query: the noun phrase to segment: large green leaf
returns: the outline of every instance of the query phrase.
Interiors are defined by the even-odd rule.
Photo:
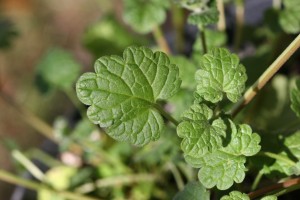
[[[284,8],[284,10],[280,12],[279,17],[279,22],[284,31],[288,33],[292,33],[294,34],[300,32],[300,5],[299,0],[283,0]]]
[[[218,102],[222,100],[225,94],[229,100],[236,103],[240,97],[245,88],[245,84],[247,77],[245,69],[243,65],[239,63],[239,58],[234,54],[232,54],[227,50],[223,48],[216,48],[211,50],[208,54],[206,54],[201,58],[200,67],[196,74],[197,88],[196,93],[201,97],[206,100],[214,103]]]
[[[296,87],[292,89],[291,88],[290,96],[291,102],[291,106],[292,110],[296,113],[299,118],[300,118],[300,80],[299,78],[296,82]]]
[[[169,1],[153,0],[124,0],[124,15],[123,15],[125,22],[129,24],[136,32],[142,33],[146,33],[150,32],[157,26],[161,24],[165,21],[166,17],[166,9],[169,5]]]
[[[50,49],[42,58],[37,67],[37,76],[38,76],[44,80],[49,86],[56,87],[60,89],[67,90],[71,88],[75,82],[79,75],[80,71],[80,65],[73,57],[70,53],[62,49],[58,48],[53,48],[55,49]]]
[[[209,200],[210,198],[210,192],[205,189],[201,183],[197,182],[190,182],[185,186],[184,190],[177,193],[173,200]]]
[[[154,53],[149,49],[145,47],[130,47],[124,50],[123,58],[118,56],[105,56],[98,59],[95,64],[95,73],[86,73],[81,76],[77,83],[76,88],[78,97],[84,104],[89,105],[87,115],[91,121],[103,127],[107,128],[107,133],[116,140],[125,141],[129,141],[136,145],[144,145],[148,143],[152,140],[157,140],[163,128],[163,120],[157,109],[156,101],[159,99],[166,99],[174,95],[179,89],[181,81],[179,77],[178,67],[174,64],[171,64],[169,59],[166,54],[159,52]]]
[[[244,165],[246,161],[246,156],[251,156],[257,153],[260,149],[260,138],[257,133],[252,133],[251,128],[245,124],[236,126],[230,119],[218,119],[212,120],[212,111],[205,105],[200,105],[194,105],[183,115],[184,121],[179,124],[177,128],[177,132],[179,137],[183,138],[181,145],[186,161],[194,167],[196,168],[200,168],[198,176],[200,181],[205,187],[210,188],[217,186],[218,189],[223,190],[227,189],[232,186],[233,182],[239,183],[243,181],[246,169]]]

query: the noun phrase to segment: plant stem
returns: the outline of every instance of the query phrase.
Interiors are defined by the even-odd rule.
[[[182,191],[184,188],[184,183],[179,171],[175,165],[173,164],[175,163],[169,162],[168,161],[167,166],[172,173],[175,180],[177,186],[180,191]]]
[[[288,158],[284,156],[278,155],[280,154],[276,154],[269,152],[259,152],[257,155],[267,156],[268,157],[278,160],[282,161],[292,166],[296,165],[296,163]]]
[[[251,192],[247,195],[251,198],[249,199],[254,199],[261,196],[266,194],[277,190],[281,190],[283,189],[285,190],[284,193],[278,193],[277,195],[275,194],[277,196],[290,192],[296,189],[294,188],[295,186],[297,190],[300,186],[300,178],[294,178],[296,179],[291,179],[282,183],[279,183],[266,187],[253,192]],[[292,188],[293,186],[293,190],[287,190],[288,188]]]
[[[45,122],[24,107],[21,107],[23,106],[17,104],[14,100],[7,95],[2,92],[0,92],[0,100],[2,99],[3,102],[10,107],[16,112],[17,112],[24,121],[40,133],[47,138],[53,141],[53,142],[57,142],[53,135],[53,130],[51,126],[50,126]]]
[[[261,179],[264,174],[264,172],[262,168],[258,173],[251,187],[251,191],[255,190],[257,187]]]
[[[175,119],[168,113],[159,105],[157,104],[153,104],[153,105],[166,119],[171,122],[176,126],[178,126],[179,122]]]
[[[200,34],[201,43],[202,43],[203,54],[206,54],[207,52],[207,45],[206,41],[205,30],[204,26],[200,26],[199,28]]]
[[[272,5],[273,3],[273,8],[277,10],[280,10],[281,4],[282,3],[281,0],[273,0]]]
[[[183,35],[184,27],[184,20],[183,9],[178,7],[178,6],[173,3],[171,7],[172,16],[172,20],[174,28],[176,31],[176,49],[178,53],[183,52],[184,48],[184,39]]]
[[[157,26],[153,31],[153,35],[155,40],[157,44],[160,48],[163,51],[167,54],[171,54],[171,51],[169,46],[159,26]]]
[[[0,170],[0,180],[2,180],[10,183],[13,184],[25,187],[25,188],[35,190],[37,191],[42,190],[46,190],[52,193],[55,193],[67,199],[72,200],[98,200],[95,198],[89,197],[74,193],[66,191],[56,191],[46,186],[36,182],[24,179],[23,179],[12,174],[1,169]]]
[[[234,39],[234,48],[236,52],[237,52],[240,46],[241,38],[242,38],[242,34],[244,23],[244,14],[245,10],[244,5],[244,0],[236,0],[236,25]]]
[[[12,153],[13,158],[19,162],[22,165],[37,179],[41,181],[44,179],[44,175],[42,171],[33,163],[24,155],[18,150],[13,150]]]
[[[275,74],[284,64],[295,52],[300,46],[300,33],[294,40],[282,53],[268,68],[259,78],[245,93],[241,99],[235,104],[229,113],[232,117],[234,117],[241,111],[244,106],[248,104],[265,85]]]
[[[217,6],[219,13],[219,20],[217,24],[217,26],[219,31],[225,31],[226,29],[225,13],[224,8],[224,4],[223,0],[217,0]]]
[[[153,174],[134,174],[132,175],[123,175],[114,177],[110,177],[97,180],[95,183],[87,183],[83,185],[76,189],[77,192],[84,193],[88,193],[96,189],[97,188],[101,188],[117,186],[121,186],[128,185],[141,182],[152,182],[158,180],[159,177]]]

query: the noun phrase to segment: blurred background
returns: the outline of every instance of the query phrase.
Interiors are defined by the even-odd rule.
[[[126,24],[123,19],[123,0],[0,0],[0,149],[0,168],[7,170],[20,177],[36,181],[41,180],[46,176],[48,182],[56,189],[75,190],[83,194],[98,196],[104,199],[170,199],[183,184],[177,174],[184,176],[183,181],[194,181],[198,173],[184,162],[179,147],[180,140],[172,136],[174,129],[168,128],[161,140],[141,149],[122,143],[114,143],[103,131],[86,120],[85,113],[86,108],[77,99],[74,85],[81,73],[93,70],[93,62],[100,56],[114,54],[120,55],[128,45],[145,45],[157,50],[155,36],[150,33],[139,34]],[[284,34],[277,23],[262,24],[267,20],[274,21],[272,13],[266,14],[265,10],[274,7],[274,0],[246,0],[245,5],[243,30],[240,34],[239,48],[236,52],[240,55],[249,73],[248,85],[252,84],[264,70],[290,42],[294,38],[294,34]],[[197,56],[192,54],[193,50],[200,54],[197,27],[185,23],[188,12],[172,5],[161,28],[173,53],[191,57],[197,62]],[[285,111],[289,106],[287,89],[289,85],[287,78],[279,75],[265,91],[270,92],[269,99],[260,98],[261,102],[251,105],[264,107],[261,112],[252,113],[248,123],[258,124],[258,129],[277,128],[269,123],[270,111],[275,120],[282,116],[286,116],[286,121],[278,120],[278,126],[287,121],[295,120],[295,115]],[[228,0],[226,6],[226,29],[221,33],[212,33],[209,44],[217,46],[226,46],[231,49],[235,49],[234,45],[237,32],[236,7]],[[61,198],[43,191],[34,192],[0,181],[0,199],[22,200],[29,199],[52,200],[62,200]],[[190,93],[183,99],[172,99],[166,108],[177,117],[193,102],[192,87],[187,86],[179,94]],[[294,63],[280,73],[286,75],[299,73],[299,52]],[[174,62],[190,65],[192,69],[187,77],[188,84],[197,67],[195,62],[191,63],[183,58],[174,58]],[[107,178],[120,175],[122,176],[120,183]],[[107,181],[97,182],[100,189],[96,189],[92,183],[100,178]],[[268,107],[270,99],[276,99],[272,105],[280,102],[277,107]],[[164,174],[163,180],[159,180],[160,173]],[[299,127],[299,119],[295,124]]]

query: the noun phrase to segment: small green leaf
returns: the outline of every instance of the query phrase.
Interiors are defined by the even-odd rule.
[[[283,0],[284,8],[284,10],[280,12],[279,17],[279,22],[281,26],[284,30],[285,32],[290,33],[296,34],[296,33],[300,32],[300,5],[298,0]]]
[[[260,149],[260,138],[257,133],[252,133],[250,126],[244,124],[236,126],[230,119],[216,119],[212,120],[213,111],[204,104],[196,104],[183,114],[184,121],[179,124],[177,128],[177,133],[179,137],[183,138],[181,145],[186,161],[195,168],[200,168],[198,175],[200,182],[207,188],[211,188],[215,186],[221,190],[225,190],[232,186],[234,182],[239,183],[243,181],[246,169],[244,165],[246,161],[246,156],[251,156],[257,153]]]
[[[239,192],[240,191],[233,191],[229,193],[229,195],[224,196],[220,199],[223,200],[250,200],[249,196],[247,194]]]
[[[239,63],[239,58],[234,54],[232,54],[227,50],[223,48],[215,48],[201,58],[200,69],[196,73],[197,88],[196,93],[201,97],[206,100],[214,103],[218,102],[222,100],[225,93],[229,100],[233,102],[237,102],[245,88],[245,84],[247,77],[245,69],[243,65]]]
[[[67,90],[71,88],[75,82],[79,75],[80,71],[80,65],[73,57],[70,53],[62,49],[58,48],[54,48],[54,49],[49,50],[43,57],[37,67],[37,73],[45,82],[51,86],[52,86],[56,87],[60,89]]]
[[[209,200],[210,198],[210,192],[205,189],[201,183],[197,182],[189,182],[185,187],[183,191],[177,193],[173,200]]]
[[[291,107],[292,109],[300,119],[300,80],[299,78],[296,82],[296,88],[294,88],[290,91]]]
[[[178,68],[175,64],[171,64],[169,59],[166,54],[159,52],[154,53],[149,49],[145,47],[130,47],[124,50],[123,58],[118,56],[104,56],[97,60],[95,64],[95,73],[86,73],[81,76],[76,85],[77,94],[80,100],[85,104],[90,106],[87,112],[88,117],[93,123],[98,124],[102,127],[107,128],[107,133],[116,140],[123,141],[128,141],[136,145],[144,145],[148,143],[152,140],[157,140],[163,128],[163,120],[155,105],[158,99],[167,99],[175,94],[179,89],[181,82],[179,75]]]
[[[218,22],[219,14],[219,13],[216,7],[214,7],[209,9],[208,9],[204,11],[201,10],[201,11],[191,13],[188,18],[188,23],[196,25],[205,26],[206,26],[210,24],[214,24]]]
[[[136,32],[143,33],[148,33],[152,31],[155,27],[161,24],[165,21],[166,17],[166,10],[169,6],[169,2],[167,1],[155,0],[146,0],[148,1],[140,0],[125,0],[124,3],[124,18],[125,22],[129,24]]]

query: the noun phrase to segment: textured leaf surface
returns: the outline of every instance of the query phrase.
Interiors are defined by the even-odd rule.
[[[262,200],[277,200],[278,199],[277,196],[271,195],[269,196],[267,196],[260,199]]]
[[[291,105],[292,110],[296,113],[296,114],[300,119],[300,80],[299,78],[296,82],[296,88],[293,88],[290,93]]]
[[[252,133],[251,128],[245,124],[236,126],[231,120],[225,119],[226,121],[219,119],[212,120],[213,113],[212,110],[203,104],[196,104],[183,114],[184,121],[179,124],[177,128],[177,133],[179,137],[183,138],[181,145],[186,161],[194,167],[196,168],[200,168],[198,175],[200,181],[206,188],[210,188],[217,186],[218,189],[223,190],[228,189],[234,182],[239,183],[243,181],[246,169],[244,165],[246,161],[246,156],[251,156],[257,153],[260,149],[260,138],[257,133]],[[228,137],[231,137],[227,143]]]
[[[250,199],[247,195],[247,194],[239,192],[240,191],[233,191],[229,193],[229,195],[224,196],[220,199],[223,200],[250,200]]]
[[[118,56],[102,57],[95,62],[95,73],[86,73],[81,76],[76,85],[77,94],[80,100],[85,104],[91,106],[88,108],[87,115],[91,121],[103,127],[107,128],[107,133],[116,140],[124,141],[128,141],[136,145],[144,145],[148,143],[152,140],[157,140],[163,128],[163,119],[155,107],[156,100],[161,99],[166,99],[172,96],[178,91],[181,82],[179,78],[178,66],[170,63],[169,58],[162,52],[153,53],[150,49],[143,47],[129,47],[124,51],[123,58]]]
[[[211,8],[205,11],[194,12],[190,14],[188,18],[188,22],[191,24],[197,25],[206,26],[210,24],[213,24],[218,22],[219,14],[218,9],[214,7],[215,8]]]
[[[56,48],[48,51],[42,59],[38,65],[37,70],[38,76],[40,76],[45,82],[51,86],[57,87],[61,89],[70,89],[73,85],[78,77],[80,72],[80,66],[77,61],[73,58],[71,54],[63,49]]]
[[[140,33],[146,33],[150,32],[157,26],[161,24],[165,21],[166,15],[166,9],[169,5],[168,1],[154,0],[146,0],[148,1],[140,0],[125,0],[124,3],[124,20],[136,31]]]
[[[288,33],[292,33],[295,34],[300,32],[300,5],[299,0],[283,0],[284,8],[284,10],[280,12],[279,18],[279,22],[284,31]]]
[[[173,200],[209,200],[210,198],[210,192],[205,189],[201,183],[197,182],[190,182],[185,186],[184,190],[176,194],[176,195]]]
[[[225,94],[230,101],[235,102],[241,97],[241,95],[245,88],[245,84],[247,77],[244,66],[241,64],[239,64],[239,58],[235,54],[231,54],[229,51],[223,48],[215,48],[208,53],[203,56],[201,60],[200,67],[196,74],[197,88],[196,93],[201,97],[206,100],[214,103],[218,102],[222,100]]]

